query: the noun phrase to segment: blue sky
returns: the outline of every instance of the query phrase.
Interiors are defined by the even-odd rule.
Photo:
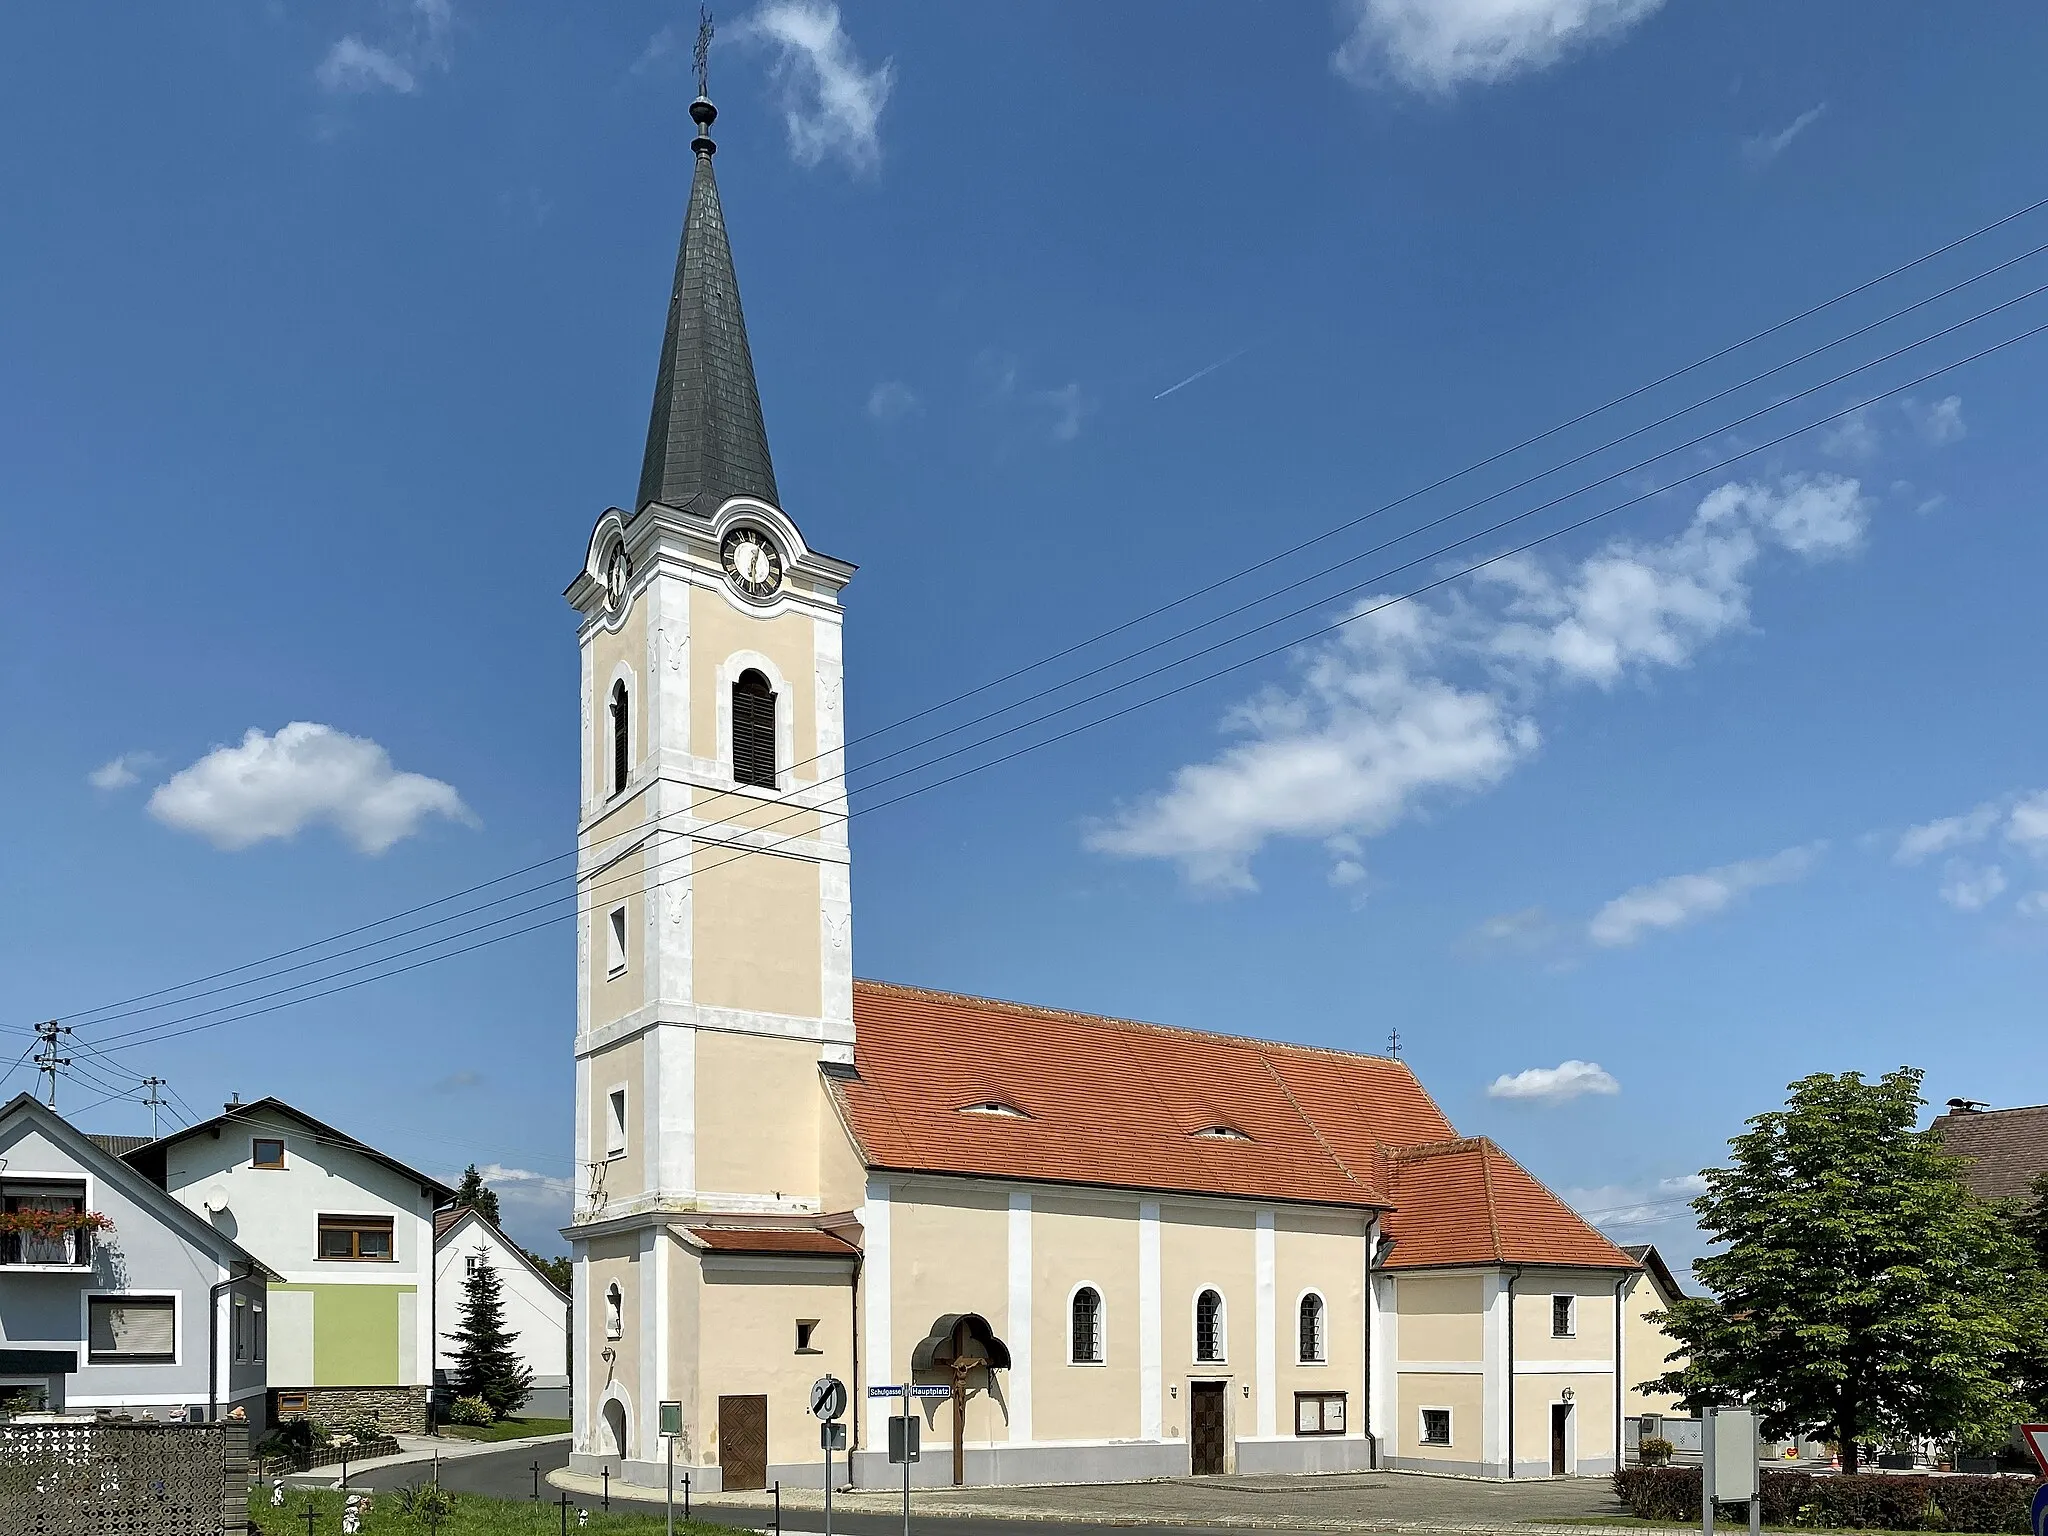
[[[2033,256],[1800,363],[1792,360],[2048,241],[2044,210],[1305,550],[1293,547],[1987,224],[2039,198],[2048,14],[2011,4],[1934,33],[1909,4],[1706,5],[1634,0],[1359,0],[1267,10],[1185,3],[1062,8],[773,1],[723,18],[713,61],[722,184],[785,504],[815,544],[863,566],[847,597],[848,719],[860,735],[1262,561],[1243,579],[978,700],[996,705],[1164,639],[1082,693],[1299,608],[1303,613],[1168,674],[868,796],[868,803],[1291,640],[1293,648],[853,823],[860,973],[1221,1030],[1405,1053],[1463,1131],[1489,1133],[1622,1236],[1692,1253],[1683,1181],[1804,1071],[1924,1065],[1932,1099],[2048,1100],[2048,746],[2039,705],[2043,336],[1902,390],[1914,378],[2048,320],[2035,298],[1834,384],[1827,380],[2048,282]],[[0,554],[13,581],[0,618],[0,787],[16,807],[0,845],[0,1029],[87,1010],[304,944],[563,852],[574,832],[575,651],[565,586],[597,513],[632,494],[687,176],[688,11],[399,1],[285,8],[11,9],[0,17]],[[553,1249],[570,1146],[571,941],[560,923],[386,980],[178,1037],[129,1036],[319,971],[78,1028],[108,1086],[160,1074],[193,1109],[274,1092],[437,1172],[497,1165],[515,1232]],[[1387,608],[1378,603],[1621,502],[1612,516]],[[146,1129],[146,1112],[118,1098],[82,1116],[92,1129]],[[885,752],[975,712],[956,708],[872,743]],[[1889,390],[1889,398],[1772,447],[1771,440]],[[1184,641],[1177,630],[1303,583]],[[67,1079],[59,1103],[83,1109],[104,1089]]]

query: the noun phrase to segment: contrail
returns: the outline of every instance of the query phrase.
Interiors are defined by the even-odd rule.
[[[1162,399],[1245,355],[1251,347],[1244,347],[1224,358],[1210,364],[1155,395],[1154,400]]]

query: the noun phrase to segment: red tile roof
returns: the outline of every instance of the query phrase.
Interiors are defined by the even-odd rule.
[[[750,1228],[685,1225],[690,1236],[705,1247],[716,1251],[756,1254],[818,1254],[847,1258],[859,1252],[858,1245],[834,1233],[814,1228]]]
[[[1405,1064],[1397,1060],[1174,1028],[860,980],[854,986],[856,1077],[831,1082],[863,1155],[876,1168],[1362,1207],[1416,1206],[1391,1220],[1399,1263],[1548,1262],[1630,1267],[1635,1265],[1489,1142],[1456,1142],[1454,1129]],[[971,1112],[967,1106],[992,1102],[1015,1108],[1019,1116]],[[1219,1126],[1248,1139],[1200,1135]]]

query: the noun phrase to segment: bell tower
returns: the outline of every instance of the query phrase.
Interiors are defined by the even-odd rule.
[[[854,567],[812,549],[780,504],[713,165],[713,104],[701,96],[691,105],[693,171],[635,506],[599,517],[566,597],[579,616],[581,782],[577,874],[576,1180],[570,1237],[577,1257],[577,1449],[603,1455],[609,1415],[637,1459],[654,1443],[655,1401],[677,1389],[668,1378],[661,1230],[674,1214],[792,1215],[820,1210],[821,1067],[852,1063],[851,917],[842,761],[841,592]],[[639,1361],[633,1391],[626,1387],[620,1354]]]

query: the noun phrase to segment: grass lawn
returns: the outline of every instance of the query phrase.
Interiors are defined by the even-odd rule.
[[[411,1532],[441,1536],[559,1536],[564,1518],[558,1504],[499,1500],[479,1495],[455,1494],[453,1512],[435,1528],[402,1510],[397,1492],[376,1492],[361,1525],[363,1536],[411,1536]],[[271,1508],[264,1494],[252,1500],[250,1531],[265,1536],[302,1536],[308,1529],[305,1514],[309,1500],[315,1513],[313,1536],[334,1536],[339,1533],[344,1495],[336,1490],[288,1491],[284,1506]],[[567,1518],[567,1530],[642,1536],[666,1530],[661,1510],[652,1514],[628,1512],[615,1503],[612,1513],[604,1513],[597,1498],[571,1495]],[[734,1536],[730,1528],[677,1520],[677,1531],[692,1536]],[[588,1526],[578,1526],[580,1510],[588,1510]]]
[[[553,1418],[502,1419],[492,1425],[484,1427],[449,1424],[442,1424],[440,1432],[444,1438],[491,1442],[567,1433],[571,1430],[571,1420]]]
[[[1631,1527],[1648,1530],[1700,1530],[1699,1522],[1677,1522],[1638,1518],[1627,1514],[1607,1516],[1541,1517],[1527,1523],[1543,1525]],[[1912,1536],[1912,1533],[1864,1531],[1856,1529],[1806,1526],[1786,1527],[1767,1522],[1761,1527],[1766,1531],[1798,1532],[1800,1536]],[[1731,1517],[1716,1517],[1717,1536],[1724,1531],[1740,1536],[1747,1531],[1746,1517],[1738,1515]]]

